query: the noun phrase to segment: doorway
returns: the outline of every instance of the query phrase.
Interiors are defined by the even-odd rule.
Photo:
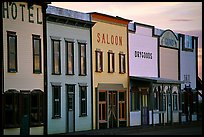
[[[67,123],[66,121],[67,125],[67,133],[70,132],[74,132],[75,130],[75,95],[74,93],[75,89],[75,85],[66,85],[67,91],[67,95],[66,93],[67,97],[66,96],[67,100]]]
[[[148,102],[148,88],[142,88],[138,89],[141,91],[141,111],[142,109],[141,113],[142,121],[142,125],[148,125],[149,123],[149,117]]]
[[[109,91],[108,96],[109,94],[108,103],[109,107],[108,108],[108,116],[109,124],[109,128],[117,127],[118,118],[117,117],[117,91]]]
[[[21,99],[20,103],[22,104],[20,104],[21,108],[20,106],[21,112],[20,110],[21,115],[20,120],[20,135],[29,135],[30,133],[30,91],[28,90],[29,91],[25,90],[21,90],[20,93],[21,91],[21,96],[20,101]]]

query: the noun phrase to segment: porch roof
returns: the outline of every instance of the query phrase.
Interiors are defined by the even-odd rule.
[[[157,77],[146,77],[134,76],[130,76],[130,79],[132,79],[144,81],[156,83],[167,84],[182,84],[185,82],[183,81],[170,79]]]

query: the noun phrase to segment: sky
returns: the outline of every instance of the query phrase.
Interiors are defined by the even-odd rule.
[[[113,16],[119,16],[123,18],[131,20],[135,22],[141,23],[154,26],[157,28],[165,30],[168,29],[173,30],[174,32],[187,34],[188,35],[199,36],[198,55],[198,75],[202,80],[202,2],[52,2],[50,5],[59,7],[80,12],[86,13],[93,12],[97,12]]]

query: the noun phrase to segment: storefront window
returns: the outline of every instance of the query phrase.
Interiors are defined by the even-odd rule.
[[[140,110],[140,102],[141,98],[140,100],[141,96],[141,95],[139,91],[134,89],[132,90],[131,91],[131,111],[136,111]]]

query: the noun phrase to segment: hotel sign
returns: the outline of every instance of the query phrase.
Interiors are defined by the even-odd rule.
[[[168,30],[164,31],[165,32],[161,35],[160,40],[160,44],[161,46],[165,46],[175,48],[179,48],[178,44],[179,46],[178,41],[176,36],[171,30]]]
[[[19,18],[22,21],[27,21],[30,23],[33,23],[42,24],[42,15],[41,17],[42,12],[41,8],[35,7],[33,5],[29,5],[25,3],[9,2],[5,2],[3,3],[2,4],[2,12],[3,18],[11,19],[15,20]],[[27,16],[27,20],[26,20],[26,16]]]

